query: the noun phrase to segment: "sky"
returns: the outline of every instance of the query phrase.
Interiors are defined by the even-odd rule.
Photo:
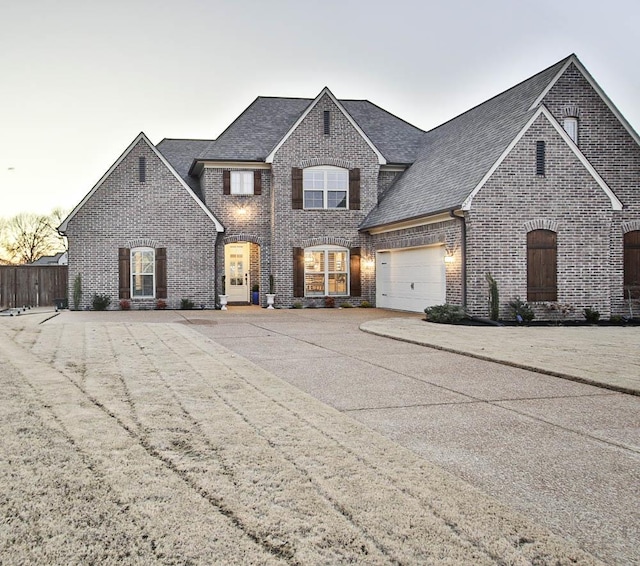
[[[258,96],[314,97],[327,85],[339,99],[366,99],[426,131],[530,77],[574,52],[637,132],[640,128],[640,44],[637,39],[640,8],[638,0],[539,0],[531,3],[518,0],[435,1],[423,0],[327,0],[312,2],[304,0],[111,0],[105,3],[82,0],[0,0],[0,218],[23,212],[49,213],[55,206],[71,210],[96,183],[142,130],[154,144],[168,138],[214,139]]]

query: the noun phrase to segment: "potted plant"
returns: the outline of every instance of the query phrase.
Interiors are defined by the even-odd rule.
[[[252,304],[257,305],[259,304],[259,285],[255,283],[252,287]]]
[[[227,310],[227,307],[228,297],[226,294],[226,276],[223,275],[221,279],[221,289],[222,293],[220,295],[219,293],[219,297],[221,308],[221,310]]]
[[[271,273],[269,276],[269,293],[266,294],[267,300],[267,308],[270,309],[274,309],[275,292],[274,281],[274,277]]]

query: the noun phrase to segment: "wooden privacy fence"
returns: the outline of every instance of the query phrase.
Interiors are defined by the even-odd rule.
[[[0,266],[0,308],[13,308],[23,306],[53,306],[55,299],[67,299],[68,271],[68,266],[58,265],[50,265],[48,266]]]

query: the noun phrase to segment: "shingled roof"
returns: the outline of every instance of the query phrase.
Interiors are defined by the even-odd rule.
[[[295,98],[258,97],[215,141],[211,141],[201,153],[191,156],[199,160],[224,161],[263,161],[286,134],[314,99]],[[389,163],[411,163],[415,158],[424,132],[366,100],[343,100],[339,101]]]
[[[213,140],[175,139],[166,138],[158,143],[156,147],[173,167],[179,175],[189,186],[201,200],[204,200],[201,191],[200,184],[198,179],[189,175],[189,171],[193,162],[194,156],[198,155],[208,148]]]
[[[362,230],[435,214],[460,207],[535,112],[531,107],[567,61],[568,57],[523,82],[426,133],[423,138],[423,144],[415,161],[391,187],[361,225]]]

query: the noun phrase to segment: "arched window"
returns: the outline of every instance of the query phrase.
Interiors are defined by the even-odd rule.
[[[320,167],[308,167],[303,170],[303,182],[304,204],[304,209],[346,209],[348,206],[349,170],[332,166],[322,166]]]
[[[640,230],[636,230],[624,233],[623,247],[624,245],[624,296],[627,300],[629,296],[633,299],[640,299]]]
[[[549,230],[533,230],[527,234],[527,298],[528,302],[551,301],[557,301],[557,234]]]

